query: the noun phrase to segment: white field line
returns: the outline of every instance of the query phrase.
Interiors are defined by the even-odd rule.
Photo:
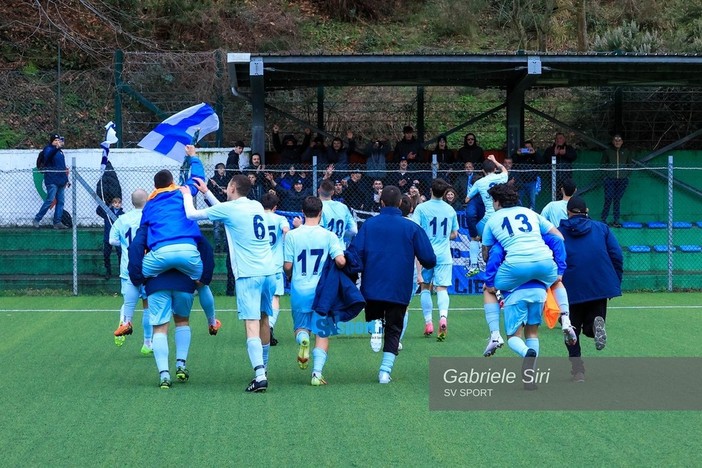
[[[0,308],[0,313],[37,312],[102,312],[118,312],[119,308],[111,309],[45,309],[4,309]],[[678,306],[608,306],[608,310],[669,310],[692,309],[702,309],[702,304],[700,305]],[[483,307],[469,307],[465,308],[450,308],[450,312],[457,311],[483,311]],[[224,309],[218,308],[216,312],[236,312],[236,309],[226,308]],[[422,308],[411,308],[408,310],[419,312]],[[280,309],[281,312],[290,312],[292,309]],[[200,308],[194,308],[195,313],[203,310]],[[137,306],[137,312],[141,309]]]

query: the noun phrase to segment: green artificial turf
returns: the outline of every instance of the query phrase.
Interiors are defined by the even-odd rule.
[[[192,319],[193,338],[188,361],[190,382],[159,390],[154,358],[141,356],[141,312],[135,315],[135,332],[120,349],[113,344],[112,332],[117,324],[121,297],[0,297],[0,355],[4,364],[0,386],[0,449],[3,466],[148,466],[167,465],[214,466],[270,465],[277,466],[424,466],[442,464],[457,466],[670,465],[700,465],[702,414],[691,411],[495,411],[449,412],[429,411],[428,357],[435,356],[481,356],[488,334],[478,296],[452,296],[447,342],[424,338],[421,311],[411,311],[409,328],[388,386],[376,383],[381,354],[371,352],[367,335],[333,338],[324,373],[329,386],[310,387],[310,371],[298,369],[289,313],[282,310],[276,332],[280,345],[271,349],[268,393],[247,395],[243,390],[253,376],[247,354],[243,326],[235,319],[233,298],[217,297],[217,305],[223,326],[216,338],[210,336],[197,300]],[[697,338],[702,336],[702,293],[642,294],[629,294],[611,302],[607,323],[609,342],[601,356],[701,356]],[[541,356],[561,356],[566,353],[559,330],[541,330]],[[584,343],[584,359],[596,354],[591,340]],[[514,356],[507,347],[497,352],[502,356]],[[290,307],[286,297],[280,307]],[[175,359],[171,339],[171,362]]]

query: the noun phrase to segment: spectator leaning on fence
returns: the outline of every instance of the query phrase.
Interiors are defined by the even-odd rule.
[[[39,211],[36,215],[32,223],[33,227],[38,228],[42,219],[52,205],[55,199],[56,203],[53,219],[53,223],[54,229],[69,229],[66,225],[61,222],[64,204],[64,194],[65,188],[69,185],[68,178],[68,173],[62,148],[64,145],[64,138],[57,134],[52,134],[49,139],[49,144],[43,149],[44,179],[44,184],[47,192],[47,196]]]

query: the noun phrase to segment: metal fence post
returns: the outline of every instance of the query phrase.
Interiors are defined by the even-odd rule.
[[[315,154],[312,158],[312,196],[317,196],[318,179],[317,166],[318,158]]]
[[[668,240],[667,244],[668,248],[668,285],[667,289],[670,293],[673,289],[673,213],[673,186],[674,178],[673,155],[669,155],[668,158],[667,178],[668,186],[668,211],[667,228]]]
[[[76,157],[73,155],[72,160],[71,174],[72,210],[72,216],[73,220],[72,225],[72,249],[73,263],[72,267],[73,277],[73,295],[78,296],[78,250],[77,227],[78,222],[77,207],[77,170]]]
[[[555,201],[556,199],[557,182],[556,175],[556,162],[557,160],[555,154],[551,159],[551,201]]]

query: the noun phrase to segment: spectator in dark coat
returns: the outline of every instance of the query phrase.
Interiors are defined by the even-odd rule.
[[[577,335],[583,334],[594,339],[596,350],[605,348],[607,338],[605,327],[608,300],[621,295],[621,285],[623,274],[623,255],[620,245],[606,224],[590,219],[587,214],[588,210],[584,199],[574,196],[567,203],[568,219],[560,222],[559,231],[563,234],[567,256],[567,268],[563,275],[563,283],[566,288],[570,305],[570,319]],[[575,345],[566,345],[571,362],[573,379],[577,382],[584,381],[585,368],[581,356],[581,339]]]
[[[300,178],[294,181],[292,189],[288,190],[277,184],[271,173],[266,173],[269,182],[281,200],[279,207],[279,211],[300,212],[302,208],[302,203],[307,196],[311,196],[311,189],[304,189],[304,181]]]
[[[41,220],[55,201],[56,203],[53,219],[53,224],[55,229],[68,229],[68,226],[62,223],[63,210],[64,204],[64,194],[65,188],[69,185],[67,169],[65,162],[65,158],[61,148],[64,146],[64,138],[57,134],[52,134],[49,139],[49,144],[43,149],[42,154],[44,166],[44,184],[47,192],[47,196],[39,211],[33,219],[32,226],[39,229]]]
[[[547,148],[544,152],[545,163],[550,164],[554,155],[556,158],[556,168],[560,170],[557,173],[557,187],[561,187],[564,180],[572,179],[572,164],[577,158],[577,153],[574,147],[566,143],[566,138],[564,134],[560,132],[556,133],[553,145]]]
[[[385,178],[386,174],[387,161],[387,157],[391,150],[390,146],[387,142],[380,139],[375,139],[368,143],[365,149],[366,165],[368,171],[368,176],[374,178]]]
[[[306,149],[310,146],[311,134],[311,128],[304,128],[304,133],[305,135],[302,144],[298,145],[296,138],[291,134],[286,134],[281,141],[279,134],[279,127],[277,124],[272,127],[272,137],[273,145],[276,151],[280,156],[280,163],[286,165],[296,164],[301,162],[301,156]]]
[[[423,149],[420,143],[416,138],[414,134],[414,130],[412,126],[405,126],[403,129],[403,138],[396,143],[393,155],[393,161],[397,163],[404,157],[411,164],[424,162]]]
[[[482,168],[482,164],[484,160],[484,151],[478,144],[475,134],[471,133],[467,133],[464,137],[464,145],[457,151],[457,160],[464,163],[467,162],[472,162],[474,166],[478,170]]]

